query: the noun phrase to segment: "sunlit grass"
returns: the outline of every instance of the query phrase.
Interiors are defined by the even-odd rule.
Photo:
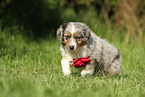
[[[71,68],[73,71],[72,75],[67,77],[63,76],[60,63],[61,55],[59,49],[60,44],[59,44],[58,40],[52,39],[46,39],[37,41],[29,41],[21,36],[23,35],[6,35],[5,33],[1,33],[0,40],[1,38],[0,59],[0,96],[3,97],[69,97],[73,97],[77,96],[84,97],[107,97],[105,96],[112,97],[144,97],[145,93],[145,59],[144,61],[145,55],[145,45],[139,45],[137,42],[126,44],[116,41],[112,42],[120,51],[123,61],[121,70],[119,75],[114,77],[108,76],[94,76],[86,78],[81,77],[76,71]]]

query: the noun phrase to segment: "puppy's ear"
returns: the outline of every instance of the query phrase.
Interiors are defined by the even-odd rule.
[[[86,42],[87,44],[89,40],[91,35],[91,31],[90,28],[86,25],[84,25],[84,30],[83,28],[84,34],[84,38]]]
[[[68,24],[69,23],[65,23],[62,25],[60,25],[60,27],[57,31],[57,36],[60,42],[62,43],[63,41],[64,30],[65,30]]]

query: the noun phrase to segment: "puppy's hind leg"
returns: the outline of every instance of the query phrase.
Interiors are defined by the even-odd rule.
[[[121,64],[121,60],[122,62],[120,55],[117,59],[116,57],[114,61],[113,59],[113,63],[112,61],[111,65],[109,73],[111,74],[111,76],[118,74],[120,72]]]
[[[69,63],[71,62],[66,58],[64,56],[61,61],[62,70],[64,75],[70,75],[71,74],[70,67]]]

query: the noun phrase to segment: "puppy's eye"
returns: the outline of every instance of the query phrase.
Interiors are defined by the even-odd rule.
[[[66,38],[66,40],[70,39],[72,37],[67,35]]]

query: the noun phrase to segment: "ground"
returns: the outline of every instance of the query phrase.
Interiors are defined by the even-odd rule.
[[[77,71],[72,66],[72,75],[68,76],[64,76],[62,72],[60,63],[61,59],[61,55],[59,49],[60,45],[58,39],[45,39],[37,41],[33,41],[29,42],[30,41],[23,39],[22,35],[7,35],[2,32],[0,38],[2,42],[0,46],[0,97],[76,97],[74,96],[81,97],[137,97],[144,97],[145,95],[145,46],[135,41],[132,43],[126,43],[118,41],[111,41],[111,43],[119,49],[123,61],[120,73],[116,76],[92,76],[87,78],[81,77]]]

